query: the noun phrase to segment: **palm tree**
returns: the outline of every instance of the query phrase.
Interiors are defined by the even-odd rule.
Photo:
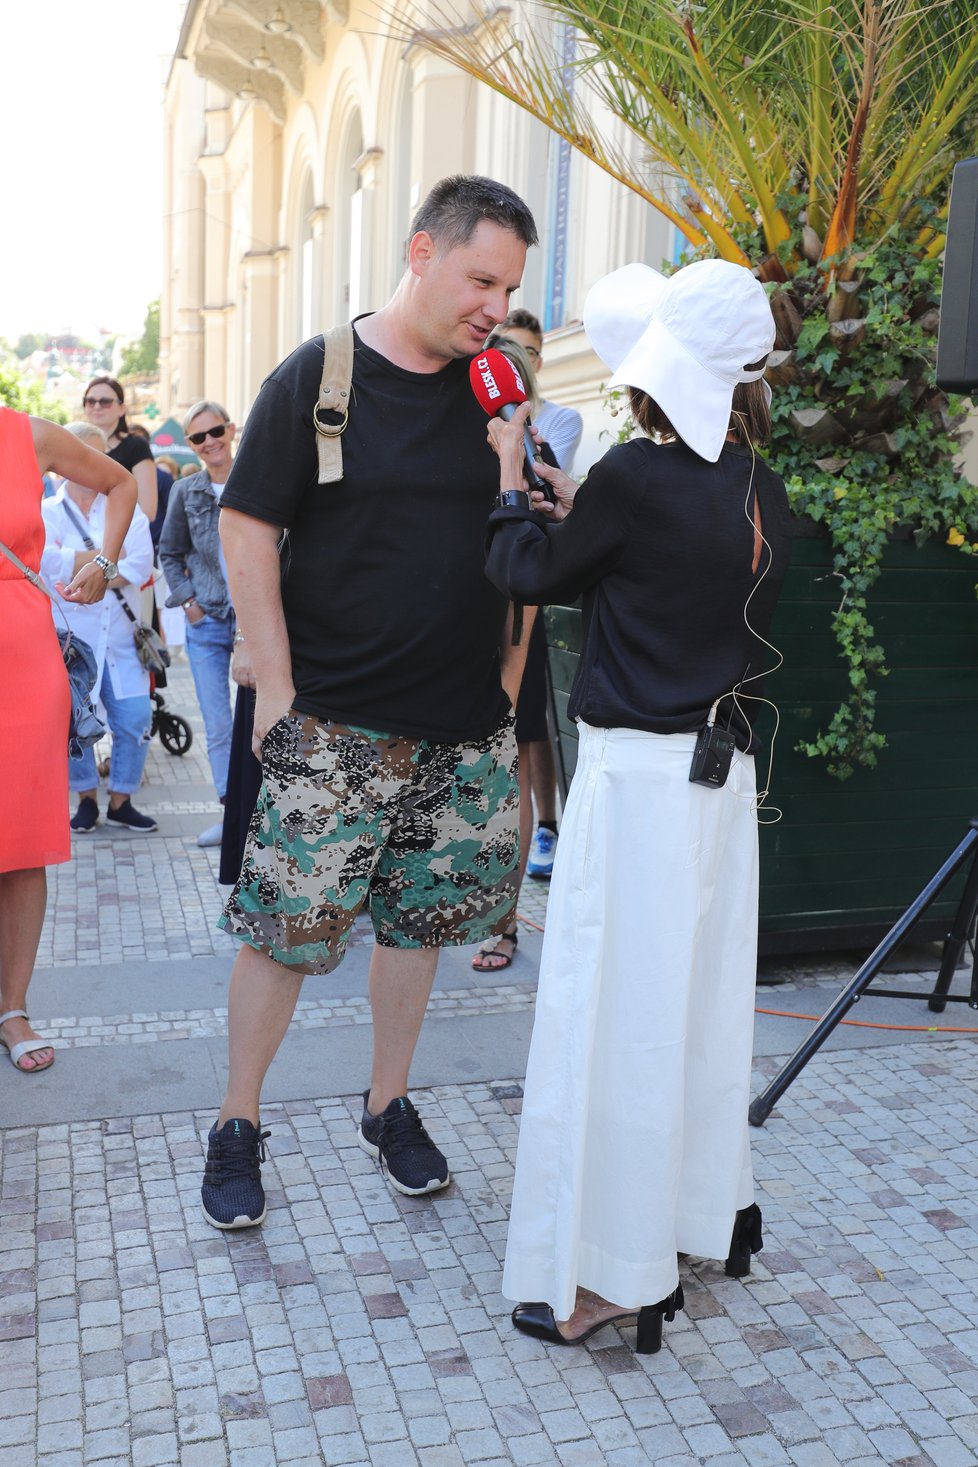
[[[531,10],[517,30],[505,24],[508,12],[474,5],[475,22],[465,23],[449,0],[433,0],[433,5],[398,10],[397,29],[515,102],[671,219],[692,245],[744,264],[758,264],[757,250],[779,257],[790,276],[797,253],[785,250],[802,206],[807,209],[805,257],[832,260],[858,239],[919,218],[924,201],[945,192],[957,144],[973,134],[978,94],[978,32],[971,0],[773,0],[766,5],[710,0],[542,0],[532,8],[553,22],[570,24],[581,38],[572,90],[556,49],[553,24],[538,26]],[[920,248],[939,252],[940,232],[922,224]],[[607,118],[623,123],[635,146],[618,143]]]
[[[843,777],[859,764],[872,765],[884,739],[875,731],[873,677],[886,671],[865,606],[887,533],[901,520],[970,548],[978,496],[953,468],[958,418],[932,378],[945,207],[954,161],[978,148],[978,35],[973,0],[695,0],[540,0],[515,20],[504,10],[455,11],[452,0],[431,0],[425,7],[389,16],[390,29],[451,62],[520,106],[672,221],[693,251],[746,264],[768,285],[779,334],[767,375],[776,385],[773,460],[785,476],[796,509],[822,522],[831,534],[842,597],[833,626],[849,672],[849,695],[829,725],[803,747]],[[567,26],[577,35],[577,50],[569,71],[559,49]]]

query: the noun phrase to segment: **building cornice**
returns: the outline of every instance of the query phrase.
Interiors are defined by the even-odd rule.
[[[306,60],[321,62],[325,55],[324,29],[328,15],[332,24],[345,24],[343,5],[321,3],[317,0],[188,0],[173,61],[187,59],[199,75],[242,99],[261,101],[279,122],[286,116],[286,92],[298,98],[304,94]],[[267,27],[277,18],[288,22],[288,31]]]

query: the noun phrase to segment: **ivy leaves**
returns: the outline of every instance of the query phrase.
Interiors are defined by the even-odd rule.
[[[839,287],[813,266],[801,268],[789,287],[802,323],[792,344],[794,380],[778,387],[773,400],[770,463],[784,477],[793,511],[823,525],[830,538],[842,596],[831,621],[851,691],[826,726],[798,746],[807,755],[826,759],[830,773],[843,780],[858,767],[873,767],[886,739],[875,729],[876,681],[887,673],[885,656],[867,616],[868,595],[877,578],[887,538],[899,526],[911,526],[919,543],[934,536],[973,554],[978,526],[978,491],[954,467],[961,408],[936,388],[933,364],[941,269],[937,260],[920,257],[914,236],[892,230],[880,244],[848,256],[850,289],[858,291],[859,342],[846,351],[833,338],[832,295]],[[839,433],[830,447],[811,443],[799,431],[799,409],[828,408]]]

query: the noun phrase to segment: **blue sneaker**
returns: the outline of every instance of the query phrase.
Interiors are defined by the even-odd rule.
[[[219,1131],[216,1125],[209,1132],[207,1157],[201,1194],[204,1217],[214,1227],[224,1230],[232,1230],[261,1224],[266,1214],[265,1196],[260,1174],[260,1163],[266,1159],[265,1139],[270,1135],[270,1131],[260,1131],[246,1119],[229,1119]]]
[[[357,1135],[360,1147],[380,1163],[381,1171],[392,1187],[407,1196],[420,1196],[446,1187],[450,1180],[447,1160],[428,1135],[412,1102],[406,1096],[393,1099],[381,1116],[373,1116],[366,1107],[370,1091],[363,1092],[363,1112]]]
[[[546,827],[540,826],[536,831],[532,841],[526,870],[528,876],[537,879],[549,880],[552,874],[554,859],[558,837],[557,833]]]

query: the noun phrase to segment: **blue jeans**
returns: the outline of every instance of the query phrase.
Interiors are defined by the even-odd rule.
[[[113,738],[109,787],[113,793],[132,795],[139,789],[148,752],[152,719],[151,701],[148,694],[118,699],[113,692],[110,672],[107,667],[103,673],[100,695]],[[99,781],[93,749],[87,747],[79,758],[69,758],[69,789],[74,792],[98,788]]]
[[[230,666],[236,622],[233,616],[223,619],[207,616],[195,624],[186,622],[186,646],[205,729],[208,755],[214,784],[220,799],[225,798],[232,729],[232,712],[229,680]]]

